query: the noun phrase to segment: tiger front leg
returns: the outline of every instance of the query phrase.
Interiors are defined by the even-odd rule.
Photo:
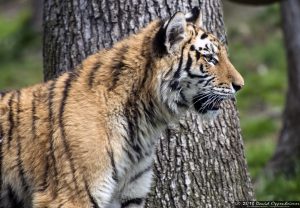
[[[152,168],[148,168],[144,170],[133,176],[125,187],[122,193],[121,200],[121,208],[143,208],[145,204],[145,202],[147,195],[150,191],[151,187],[152,175]]]
[[[80,184],[77,180],[78,188],[79,189],[75,189],[69,185],[71,183],[65,183],[64,184],[65,180],[59,181],[59,185],[56,189],[54,188],[49,188],[44,191],[34,193],[33,198],[33,208],[88,208],[115,208],[108,206],[113,198],[113,193],[116,187],[116,182],[111,174],[107,174],[98,178],[97,180],[91,181],[89,184],[87,181],[83,181]]]

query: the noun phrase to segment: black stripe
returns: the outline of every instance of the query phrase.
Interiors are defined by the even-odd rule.
[[[197,49],[196,51],[196,60],[199,60],[201,56],[201,54]]]
[[[88,186],[86,179],[84,179],[84,181],[85,189],[87,193],[91,204],[92,204],[92,208],[99,208],[99,207],[95,199],[92,195]]]
[[[206,75],[202,75],[192,74],[190,69],[192,64],[192,59],[189,53],[187,63],[185,69],[187,72],[189,77],[194,78],[200,78],[202,79],[208,77],[208,75],[204,74]],[[200,66],[201,68],[201,65]]]
[[[188,77],[189,76],[192,78],[199,78],[203,79],[208,77],[210,75],[198,75],[190,73],[188,73]],[[201,82],[202,82],[202,81],[201,80]]]
[[[63,119],[65,107],[67,103],[67,99],[69,95],[70,87],[71,89],[71,84],[75,77],[75,74],[71,73],[67,75],[69,76],[68,77],[65,82],[65,87],[63,93],[60,107],[59,112],[58,118],[59,122],[59,126],[61,130],[61,133],[63,144],[65,151],[66,154],[69,161],[73,179],[73,182],[78,193],[79,193],[79,188],[76,180],[75,173],[76,172],[72,155],[70,147],[68,142],[67,141],[67,137],[64,124],[64,117]]]
[[[150,99],[149,104],[149,106],[145,106],[147,105],[143,102],[141,102],[142,106],[145,116],[146,120],[155,128],[158,124],[156,123],[157,121],[155,119],[155,111],[154,113],[155,107],[152,101]]]
[[[50,145],[49,149],[50,153],[50,156],[47,155],[46,160],[45,171],[44,176],[44,180],[42,190],[46,190],[49,184],[47,183],[49,168],[50,168],[50,164],[49,160],[51,156],[52,165],[54,174],[54,185],[56,188],[57,190],[58,182],[58,171],[56,163],[55,152],[54,135],[53,137],[54,132],[53,125],[54,127],[54,122],[53,105],[53,101],[55,94],[55,89],[56,81],[53,81],[49,86],[48,110],[49,115],[48,119],[49,125],[49,139]]]
[[[46,191],[46,190],[49,185],[47,180],[48,178],[48,174],[50,166],[49,163],[49,155],[47,155],[45,159],[46,160],[45,162],[45,166],[43,180],[42,184],[40,184],[40,186],[37,190],[37,191],[42,192]],[[56,172],[55,176],[56,174],[55,181],[56,181],[55,184],[57,187],[57,171],[54,172]],[[54,169],[56,168],[55,166]]]
[[[130,100],[128,100],[128,102],[126,105],[124,114],[127,119],[128,128],[127,126],[128,134],[128,139],[129,137],[131,141],[128,141],[130,146],[137,154],[137,157],[139,161],[141,151],[140,147],[136,144],[137,136],[138,136],[137,133],[138,116],[136,111],[137,106]]]
[[[31,129],[33,141],[34,140],[36,139],[36,109],[35,96],[33,91],[32,98],[32,107],[31,111],[32,115],[32,129]]]
[[[130,183],[131,183],[136,180],[140,178],[141,176],[147,172],[150,172],[148,171],[152,170],[152,166],[148,166],[148,167],[138,173],[132,177],[131,176]]]
[[[173,64],[171,67],[165,75],[165,77],[168,77],[169,75],[173,70]]]
[[[162,81],[160,85],[160,87],[159,91],[162,92],[163,92],[163,87],[166,82],[167,81]],[[160,93],[160,99],[163,100],[164,100],[163,93]]]
[[[131,128],[128,128],[132,125],[128,124],[129,120],[126,116],[127,120],[127,124],[126,122],[127,125],[123,124],[122,125],[124,129],[127,133],[129,135],[131,135],[133,135],[132,130]],[[128,136],[128,138],[127,137],[127,136],[123,135],[122,134],[122,138],[125,140],[129,147],[131,147],[133,150],[133,146],[132,141],[130,141],[127,139],[130,138],[132,137]],[[136,160],[134,159],[132,154],[133,152],[128,150],[124,147],[122,147],[124,151],[126,151],[130,152],[130,159],[133,159],[133,162]],[[129,115],[128,111],[126,109],[125,114],[125,115]]]
[[[177,99],[175,102],[178,107],[185,108],[189,108],[189,106],[185,103],[181,101],[177,101]]]
[[[186,103],[188,102],[185,96],[181,90],[180,95],[181,99]]]
[[[128,45],[123,45],[115,55],[114,59],[113,57],[113,62],[111,67],[112,71],[112,83],[108,90],[110,91],[114,89],[115,89],[116,85],[119,80],[122,70],[124,70],[125,63],[124,62],[126,52],[127,54],[128,49]]]
[[[134,157],[131,152],[124,147],[122,147],[123,151],[126,152],[127,155],[129,159],[132,163],[135,163],[136,162],[134,158]]]
[[[179,78],[180,77],[180,73],[183,61],[183,56],[184,48],[183,46],[181,53],[181,55],[178,67],[176,70],[175,75],[174,73],[174,78]]]
[[[13,105],[13,99],[15,95],[15,93],[14,91],[11,95],[11,96],[8,103],[9,111],[8,119],[9,121],[8,139],[8,151],[10,148],[13,134],[13,130],[15,126],[14,119],[13,108],[12,103]]]
[[[132,198],[134,199],[129,199],[124,202],[122,202],[121,207],[122,208],[124,208],[128,206],[133,204],[137,205],[141,205],[143,203],[144,199],[145,198]]]
[[[143,88],[147,80],[151,77],[152,77],[152,60],[149,58],[148,58],[145,65],[144,70],[143,79],[140,85],[140,91],[144,89]],[[152,40],[153,39],[147,36],[145,36],[143,40],[143,44],[141,45],[148,45]],[[145,49],[141,51],[141,55],[144,57],[148,57],[150,56],[151,58],[151,55],[149,51]]]
[[[209,78],[206,82],[203,87],[206,87],[213,79],[214,81],[214,77],[210,77],[212,78]]]
[[[132,146],[131,140],[130,142],[129,139],[125,136],[123,136],[123,138],[130,147]],[[127,134],[129,131],[127,127],[126,130]],[[131,137],[129,136],[128,136],[129,138]]]
[[[92,88],[94,83],[96,73],[99,69],[101,65],[101,64],[100,62],[96,62],[94,66],[92,68],[88,78],[88,84],[90,88]]]
[[[11,92],[7,90],[5,91],[1,91],[0,94],[0,99],[3,99],[8,92]]]
[[[144,90],[144,86],[145,86],[147,80],[152,77],[152,72],[154,72],[150,69],[152,69],[152,64],[150,60],[151,59],[149,59],[146,64],[145,67],[143,78],[141,82],[139,88],[138,86],[139,91],[140,91]]]
[[[18,130],[17,128],[17,148],[18,148],[17,153],[17,161],[19,174],[21,181],[23,188],[24,186],[24,191],[27,192],[29,188],[28,184],[27,184],[25,176],[25,172],[24,168],[21,154],[22,152],[22,147],[20,139],[20,136]],[[20,106],[20,102],[21,92],[19,91],[17,91],[17,106],[16,123],[16,127],[18,128],[20,125],[20,113],[21,111]]]
[[[170,83],[170,87],[172,91],[176,91],[180,89],[179,82],[178,80],[172,80]]]
[[[24,208],[24,202],[18,198],[16,194],[13,190],[11,186],[8,186],[7,189],[7,196],[9,200],[10,206],[10,208]],[[7,208],[6,206],[5,208]]]
[[[4,134],[1,121],[0,122],[0,198],[1,200],[2,186],[3,183],[2,178],[2,168],[3,154],[2,150],[3,144],[3,140]]]
[[[204,79],[200,79],[200,81],[199,79],[197,83],[200,84],[204,82],[205,80]]]
[[[118,182],[118,174],[116,166],[114,157],[114,153],[111,147],[111,146],[110,144],[110,149],[111,150],[107,149],[108,156],[109,156],[112,168],[112,179],[117,182]]]
[[[205,44],[205,46],[204,50],[209,51],[209,49],[208,44]]]
[[[200,64],[200,69],[201,73],[205,74],[203,73],[205,73],[203,64]]]
[[[193,62],[192,58],[191,58],[190,54],[188,54],[188,58],[185,68],[185,72],[186,70],[189,74],[190,73],[190,69]]]
[[[215,54],[215,50],[213,46],[213,44],[209,45],[211,46],[211,49],[214,54]]]

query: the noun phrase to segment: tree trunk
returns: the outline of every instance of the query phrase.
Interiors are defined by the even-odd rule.
[[[300,120],[300,64],[299,56],[300,46],[300,1],[286,0],[281,2],[282,23],[284,35],[288,66],[288,90],[286,100],[285,109],[283,117],[283,125],[275,153],[267,166],[267,171],[274,173],[284,173],[287,175],[294,174],[300,161],[300,130],[299,126]]]
[[[166,132],[166,136],[161,139],[158,146],[157,158],[154,169],[155,177],[153,185],[153,190],[147,202],[147,207],[159,207],[163,208],[170,207],[232,207],[235,200],[254,200],[253,191],[245,160],[238,116],[234,103],[230,102],[224,103],[222,115],[211,125],[206,125],[203,135],[200,130],[199,116],[190,113],[180,121],[180,125],[170,127]],[[93,0],[63,1],[46,0],[44,8],[44,66],[45,80],[53,78],[65,71],[71,70],[90,54],[106,47],[110,47],[113,43],[145,26],[148,22],[159,17],[167,17],[179,10],[187,11],[194,6],[199,6],[199,1],[186,1],[182,0],[172,1],[168,0],[162,1],[155,0],[145,1],[138,0],[124,1],[97,1]],[[201,7],[205,28],[220,37],[225,36],[221,0],[204,0]]]

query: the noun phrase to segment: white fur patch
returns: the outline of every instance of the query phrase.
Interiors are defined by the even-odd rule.
[[[210,38],[201,39],[200,37],[196,39],[198,40],[194,43],[196,50],[199,50],[199,48],[205,48],[206,46],[208,47],[210,51],[206,51],[202,50],[201,53],[205,55],[208,54],[212,53],[212,51],[213,51],[217,52],[218,50],[218,48],[208,39]]]
[[[94,185],[91,190],[92,195],[95,199],[97,203],[100,207],[106,207],[111,202],[113,193],[116,187],[116,183],[111,177],[107,177],[106,180],[103,180],[102,176]],[[110,175],[112,174],[107,174]]]

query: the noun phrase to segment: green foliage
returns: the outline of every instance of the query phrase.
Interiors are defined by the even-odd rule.
[[[282,34],[280,26],[280,18],[279,5],[274,5],[269,7],[259,15],[250,20],[244,28],[228,28],[230,57],[234,65],[241,73],[245,79],[245,86],[238,96],[238,108],[240,112],[242,132],[245,143],[246,156],[252,178],[255,185],[256,196],[258,200],[300,200],[300,173],[294,178],[287,179],[282,176],[271,178],[265,176],[264,167],[272,156],[276,146],[277,139],[281,125],[281,114],[284,106],[285,94],[287,87],[286,59]]]
[[[270,7],[259,15],[255,17],[245,24],[246,29],[232,28],[228,29],[230,57],[234,65],[241,73],[245,79],[245,86],[238,95],[238,101],[237,105],[241,115],[241,123],[243,135],[246,141],[266,139],[269,134],[275,137],[280,127],[280,113],[283,109],[285,97],[285,92],[287,87],[286,72],[286,59],[282,34],[279,25],[280,21],[279,6],[275,5]],[[245,34],[244,30],[248,31]]]
[[[238,105],[242,112],[243,111],[252,113],[253,111],[260,110],[256,108],[263,107],[282,107],[284,102],[284,95],[287,86],[286,75],[286,65],[284,47],[282,40],[282,34],[276,31],[268,34],[270,35],[268,39],[260,38],[259,34],[249,38],[256,38],[250,42],[257,42],[248,46],[242,45],[244,41],[235,43],[234,41],[230,46],[230,54],[232,54],[231,59],[237,69],[241,72],[245,79],[245,87],[238,96]]]
[[[274,139],[271,138],[273,137],[265,137],[258,140],[253,140],[247,141],[246,146],[246,156],[248,164],[250,168],[250,173],[252,177],[254,180],[262,174],[262,169],[265,165],[266,163],[271,157],[273,153],[275,145]]]
[[[5,60],[9,61],[12,59],[16,59],[20,58],[26,53],[26,49],[33,49],[41,46],[41,36],[35,32],[30,25],[31,16],[28,11],[23,11],[15,17],[11,19],[5,18],[0,16],[0,61],[5,61]]]
[[[255,116],[251,117],[249,114],[249,117],[241,122],[241,126],[243,130],[243,134],[244,138],[246,141],[259,140],[273,133],[274,132],[276,132],[279,127],[278,123],[273,119],[269,118],[265,116]],[[272,143],[274,142],[272,141],[267,141]],[[271,135],[275,137],[277,136],[275,135]]]
[[[30,85],[42,81],[42,58],[38,54],[41,47],[38,45],[41,39],[38,35],[33,32],[29,26],[30,14],[25,11],[12,18],[7,18],[0,16],[0,90],[4,89],[8,89],[17,88]]]
[[[19,88],[24,86],[28,86],[39,82],[42,80],[42,68],[41,61],[36,57],[27,57],[17,62],[8,62],[4,64],[0,64],[0,90],[5,89],[14,89]]]

